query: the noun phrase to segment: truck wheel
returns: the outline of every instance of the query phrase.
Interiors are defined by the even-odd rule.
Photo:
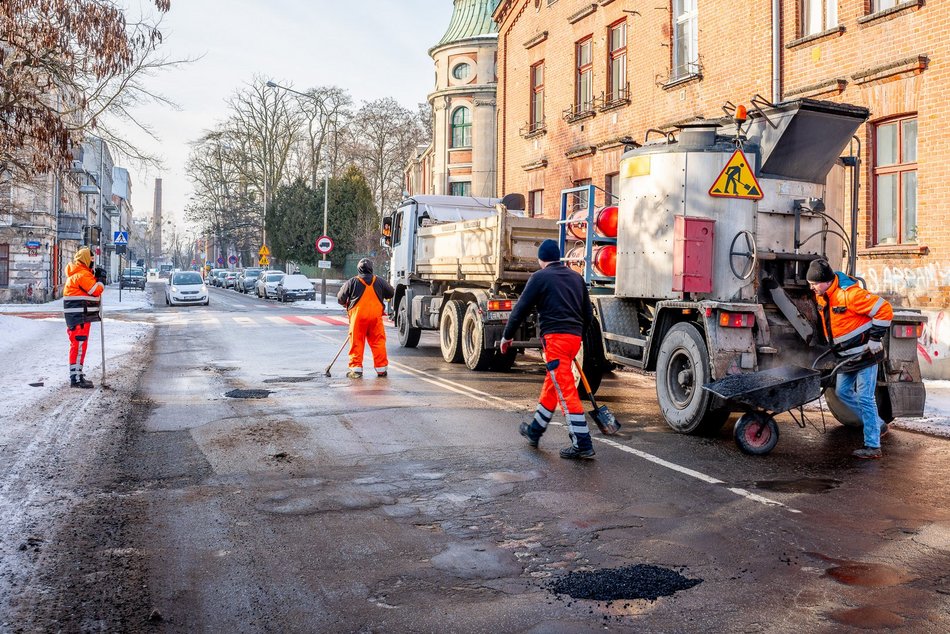
[[[704,340],[698,328],[688,323],[678,323],[671,328],[662,341],[658,355],[656,373],[656,386],[658,401],[663,415],[670,427],[680,433],[693,434],[712,434],[718,431],[729,416],[729,410],[711,410],[713,395],[701,387],[711,380],[708,354]]]
[[[409,325],[407,301],[403,300],[400,304],[397,314],[396,324],[399,342],[402,347],[409,348],[414,348],[418,345],[421,335],[421,329],[412,327]]]
[[[462,327],[465,311],[465,304],[458,300],[450,300],[446,305],[441,316],[439,329],[440,337],[440,348],[445,361],[451,363],[461,363],[463,359],[463,352],[461,344]]]
[[[495,351],[483,348],[484,328],[476,303],[472,303],[468,307],[463,318],[461,340],[464,361],[468,368],[475,371],[482,371],[488,369],[495,355]]]
[[[779,439],[779,428],[773,417],[758,413],[745,413],[735,422],[734,433],[735,441],[743,452],[752,455],[764,455],[770,452],[776,445]]]

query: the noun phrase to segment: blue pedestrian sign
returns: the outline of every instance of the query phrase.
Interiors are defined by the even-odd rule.
[[[128,231],[114,231],[113,243],[116,245],[128,245]]]

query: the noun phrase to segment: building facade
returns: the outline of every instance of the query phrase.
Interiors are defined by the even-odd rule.
[[[757,0],[743,3],[723,0],[667,0],[652,3],[617,0],[502,0],[493,15],[498,23],[498,191],[524,193],[534,215],[557,217],[561,189],[590,183],[602,189],[596,203],[601,206],[615,190],[624,146],[673,129],[677,123],[722,117],[725,102],[748,104],[756,94],[764,103],[809,98],[866,106],[872,115],[856,134],[863,169],[859,193],[858,270],[870,286],[900,306],[922,309],[931,317],[920,346],[922,365],[930,376],[950,376],[941,361],[950,351],[950,253],[950,228],[943,205],[950,183],[950,169],[942,154],[950,135],[944,123],[946,90],[950,87],[950,42],[942,29],[950,24],[950,3],[915,0]]]
[[[457,195],[495,197],[496,169],[496,74],[497,30],[491,16],[498,0],[455,0],[452,18],[444,36],[429,52],[435,66],[435,90],[427,96],[433,112],[433,140],[429,146],[418,148],[406,171],[406,190],[411,194]]]

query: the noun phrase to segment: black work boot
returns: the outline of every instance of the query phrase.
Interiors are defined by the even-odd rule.
[[[540,440],[541,434],[537,433],[532,429],[532,425],[528,423],[522,422],[519,428],[519,433],[528,440],[529,446],[537,448]]]
[[[91,381],[87,380],[84,376],[80,375],[80,376],[71,378],[70,386],[74,388],[93,389],[94,385]]]
[[[574,459],[578,460],[583,459],[593,459],[595,455],[595,451],[592,447],[587,449],[580,449],[572,445],[561,450],[560,451],[560,457],[566,459]]]

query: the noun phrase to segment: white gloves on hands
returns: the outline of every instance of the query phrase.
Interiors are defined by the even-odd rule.
[[[878,340],[873,340],[873,339],[868,342],[868,349],[872,354],[876,354],[883,351],[884,347],[882,341]]]
[[[513,344],[513,339],[508,339],[502,338],[499,346],[501,354],[506,354],[509,352],[512,342]]]

